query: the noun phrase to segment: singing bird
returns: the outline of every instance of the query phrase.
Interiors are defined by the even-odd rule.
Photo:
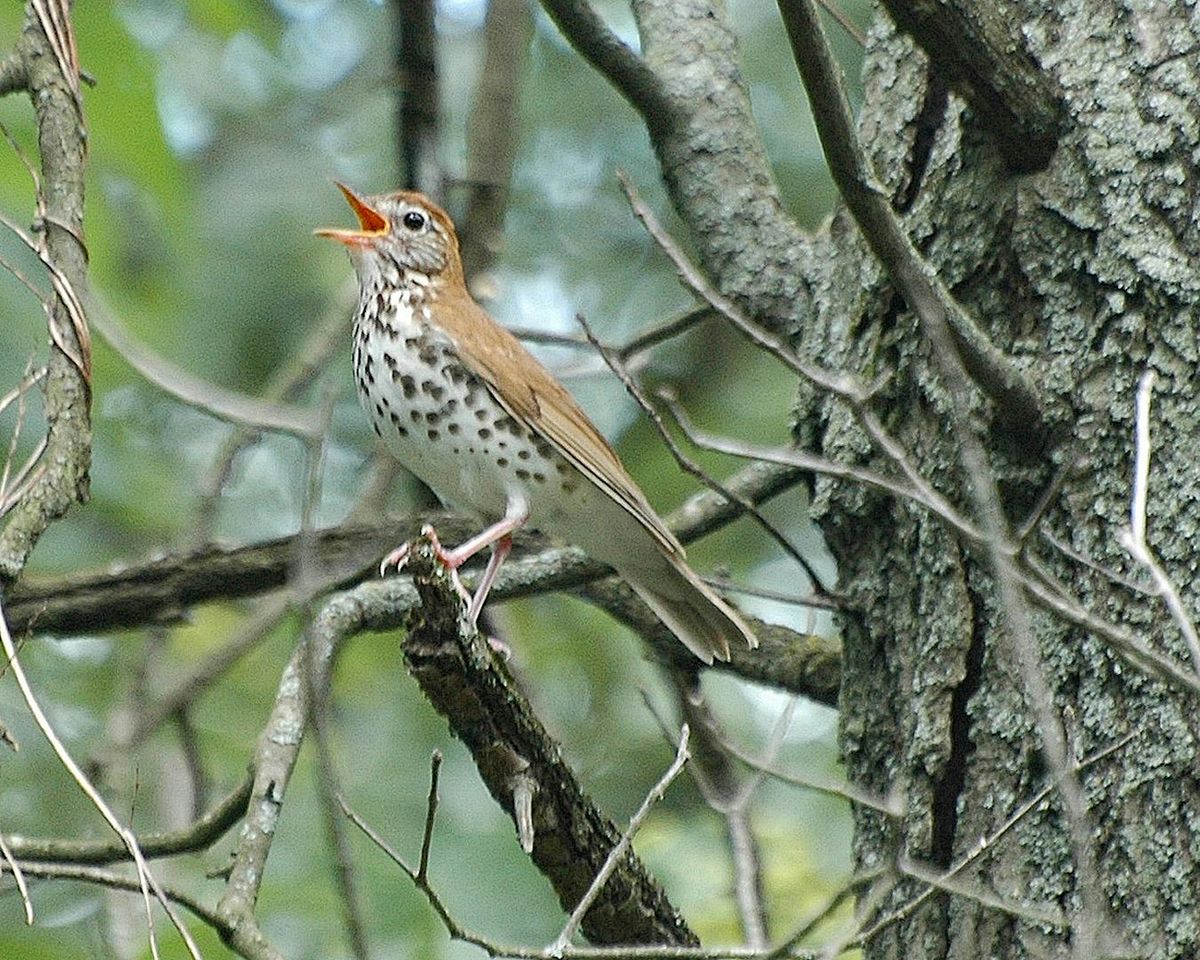
[[[365,197],[338,183],[360,224],[357,229],[320,229],[315,232],[347,246],[361,288],[353,328],[353,367],[360,401],[386,448],[451,507],[476,516],[487,525],[479,534],[447,551],[431,536],[439,558],[452,572],[485,547],[493,548],[489,563],[470,603],[469,615],[473,623],[512,544],[512,532],[526,523],[580,547],[593,558],[613,567],[689,650],[705,662],[728,658],[731,640],[756,645],[755,637],[741,616],[707,586],[687,564],[682,546],[659,518],[607,442],[562,385],[515,338],[476,303],[466,288],[456,232],[449,216],[423,194],[406,191]],[[407,544],[386,557],[380,569],[403,563],[407,555]]]

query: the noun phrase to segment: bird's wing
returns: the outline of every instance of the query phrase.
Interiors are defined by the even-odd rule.
[[[496,322],[466,294],[439,313],[443,326],[454,341],[462,361],[481,379],[509,415],[549,442],[573,465],[635,517],[669,554],[683,557],[683,548],[653,509],[612,448],[569,393],[512,334]]]

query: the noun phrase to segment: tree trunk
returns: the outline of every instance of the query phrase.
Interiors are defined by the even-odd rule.
[[[859,135],[867,158],[911,240],[977,326],[980,342],[1029,384],[1041,410],[1029,418],[961,353],[975,379],[969,427],[983,442],[1005,520],[991,539],[967,535],[912,498],[824,476],[813,477],[812,512],[840,565],[845,663],[841,695],[841,746],[851,781],[899,804],[898,816],[856,808],[856,866],[873,881],[860,901],[861,931],[869,958],[1195,957],[1197,949],[1200,801],[1196,772],[1196,670],[1178,625],[1117,537],[1130,511],[1135,393],[1144,370],[1155,371],[1150,541],[1190,611],[1196,609],[1200,514],[1196,464],[1198,238],[1195,181],[1200,19],[1184,4],[892,2],[894,21],[881,14],[869,34]],[[643,114],[674,205],[719,289],[764,327],[789,337],[802,359],[879,386],[867,404],[921,474],[979,531],[987,489],[965,466],[961,413],[924,325],[904,301],[844,207],[816,237],[805,236],[787,216],[760,146],[726,11],[717,0],[635,0],[644,61],[623,50],[564,0],[545,0],[563,31]],[[808,450],[905,479],[846,402],[803,382],[795,435]],[[995,571],[1028,523],[1005,601]],[[941,888],[917,881],[917,874],[943,874]]]
[[[1117,538],[1130,510],[1135,393],[1144,370],[1157,373],[1151,415],[1154,455],[1149,494],[1150,541],[1190,611],[1197,609],[1195,566],[1200,508],[1196,447],[1198,246],[1195,180],[1200,22],[1183,4],[1148,4],[1139,9],[1096,1],[1066,5],[997,4],[1066,106],[1056,148],[1041,171],[1014,173],[1001,132],[945,83],[954,53],[923,35],[927,53],[882,18],[871,33],[860,127],[866,150],[914,241],[994,344],[1015,361],[1042,393],[1050,431],[1005,429],[997,403],[979,420],[1010,523],[1019,528],[1052,492],[1027,547],[1084,607],[1134,634],[1188,672],[1190,655],[1163,602],[1122,582],[1148,583]],[[1060,906],[1066,927],[1040,925],[983,904],[982,897],[938,895],[879,931],[867,945],[868,958],[1007,958],[1060,955],[1093,938],[1097,955],[1196,957],[1200,836],[1196,695],[1146,675],[1097,637],[1034,605],[1036,651],[1075,762],[1134,738],[1079,771],[1108,925],[1083,915],[1078,854],[1056,789],[1001,837],[999,830],[1052,777],[1041,752],[1045,732],[1014,655],[991,567],[926,509],[836,482],[817,480],[814,509],[857,613],[845,619],[840,741],[851,780],[904,803],[899,819],[856,810],[856,853],[861,869],[913,858],[947,869],[985,837],[994,842],[958,880],[1014,904]],[[800,353],[886,382],[872,405],[930,478],[958,505],[969,510],[950,407],[919,323],[870,263],[857,228],[841,210],[821,240],[815,314],[801,327]],[[828,456],[884,465],[840,403],[809,392],[796,430]],[[905,880],[884,897],[875,920],[919,894],[921,885]]]

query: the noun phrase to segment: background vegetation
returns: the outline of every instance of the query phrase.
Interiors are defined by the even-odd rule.
[[[89,0],[74,9],[88,139],[85,227],[93,295],[121,325],[160,355],[212,383],[260,396],[315,342],[336,346],[289,400],[314,409],[332,403],[315,525],[403,514],[429,501],[401,474],[381,501],[373,447],[349,380],[348,337],[331,324],[349,319],[350,269],[341,251],[311,237],[312,228],[349,221],[333,179],[373,192],[403,183],[396,26],[409,5],[349,0]],[[499,320],[526,329],[578,336],[573,314],[581,311],[605,340],[617,343],[693,306],[667,261],[631,214],[615,174],[626,169],[655,209],[667,210],[649,141],[633,110],[572,52],[544,12],[534,10],[513,128],[516,150],[497,260],[477,282]],[[56,729],[123,817],[139,831],[183,826],[241,779],[305,614],[286,615],[182,712],[131,738],[148,706],[243,630],[257,600],[195,606],[178,622],[115,632],[73,631],[26,642],[21,656]],[[269,434],[237,456],[219,488],[212,474],[236,428],[163,394],[98,335],[92,377],[94,441],[90,503],[49,528],[28,565],[29,580],[136,561],[208,541],[242,545],[297,532],[305,498],[305,447],[293,437]],[[544,944],[564,921],[550,888],[518,847],[511,824],[485,793],[470,760],[406,674],[394,632],[358,637],[339,660],[327,729],[341,790],[352,806],[413,857],[423,825],[431,751],[446,752],[431,875],[455,916],[502,942]],[[589,605],[552,594],[495,607],[492,627],[512,648],[512,668],[584,785],[608,814],[623,823],[672,756],[650,706],[669,716],[674,698],[632,634]],[[646,385],[673,384],[698,425],[754,443],[785,442],[794,380],[712,319],[647,355],[638,375]],[[312,751],[305,751],[290,789],[257,912],[264,932],[288,958],[352,956],[314,780]],[[788,210],[810,225],[826,215],[834,197],[774,5],[755,0],[731,3],[754,106]],[[752,806],[772,930],[783,933],[849,875],[849,817],[842,801],[766,781]],[[637,850],[701,937],[721,942],[740,938],[723,823],[685,776],[638,835]],[[0,898],[0,957],[149,956],[139,898],[80,882],[34,881],[35,927],[23,926],[21,899],[9,888]],[[0,718],[22,749],[0,757],[0,831],[28,835],[105,838],[107,829],[52,756],[7,678],[0,686]],[[462,216],[470,198],[469,170],[488,170],[489,156],[469,156],[468,123],[482,76],[485,0],[449,0],[436,6],[436,58],[440,81],[434,157],[451,213]],[[695,490],[617,382],[589,350],[541,346],[664,512]],[[451,944],[424,899],[396,868],[354,834],[353,860],[371,957],[478,955],[474,948]],[[691,549],[697,569],[728,569],[738,581],[801,595],[808,579],[745,519]],[[46,355],[46,325],[37,302],[10,272],[0,270],[0,384],[11,385]],[[723,675],[705,678],[710,701],[732,734],[752,746],[766,742],[788,700],[781,694]],[[824,775],[836,772],[832,710],[804,702],[782,741],[781,765]],[[215,900],[234,833],[208,851],[158,865],[161,879]],[[14,149],[0,150],[0,209],[19,225],[33,218],[31,183]],[[793,491],[768,509],[827,576],[833,570]],[[795,605],[747,597],[746,609],[801,630],[831,631],[827,618]],[[0,119],[22,151],[37,157],[34,118],[25,97],[0,99]],[[0,237],[0,255],[40,284],[36,261],[13,236]],[[25,14],[11,3],[0,10],[0,48],[13,46]],[[850,78],[858,75],[859,46],[834,30]],[[611,3],[601,9],[624,37],[633,36],[628,9]],[[213,933],[193,924],[206,957],[226,955]],[[185,956],[179,940],[159,925],[164,957]],[[727,459],[697,455],[719,477],[733,468]],[[26,426],[17,456],[31,452],[39,431]],[[25,419],[35,425],[41,412],[34,392]],[[5,438],[15,424],[15,406],[3,415]],[[863,23],[866,10],[851,2],[845,11]]]

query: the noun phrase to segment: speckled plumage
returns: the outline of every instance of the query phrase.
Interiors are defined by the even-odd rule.
[[[492,397],[484,381],[461,361],[453,344],[428,319],[439,287],[426,277],[415,282],[411,279],[365,290],[355,315],[353,365],[360,400],[384,446],[452,506],[493,522],[504,514],[513,484],[556,488],[556,495],[568,500],[578,493],[584,478],[551,444],[518,422]]]
[[[612,449],[567,392],[511,334],[492,320],[466,291],[454,228],[448,216],[423,195],[404,191],[365,199],[343,187],[362,229],[317,231],[347,245],[359,276],[360,298],[353,331],[353,365],[359,396],[375,431],[389,450],[451,506],[477,515],[488,526],[476,537],[442,555],[452,570],[487,545],[494,552],[470,608],[475,617],[511,544],[511,532],[525,523],[580,546],[591,556],[614,567],[686,646],[703,659],[728,658],[730,638],[756,644],[747,624],[687,566],[682,547],[657,516]],[[388,559],[403,560],[404,547]]]

